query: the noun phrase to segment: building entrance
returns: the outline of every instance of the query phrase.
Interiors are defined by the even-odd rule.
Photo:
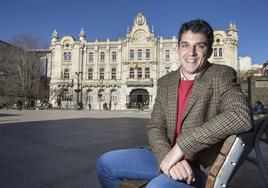
[[[130,92],[129,99],[130,99],[129,104],[129,108],[142,108],[142,109],[150,107],[149,106],[149,92],[145,89],[134,89]]]

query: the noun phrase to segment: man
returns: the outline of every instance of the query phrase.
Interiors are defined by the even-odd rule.
[[[178,50],[181,66],[178,70],[164,76],[158,80],[158,90],[151,118],[147,128],[149,142],[152,150],[144,148],[114,151],[105,154],[97,161],[97,173],[103,187],[118,187],[121,179],[145,179],[150,180],[146,188],[173,188],[204,187],[208,171],[217,156],[225,138],[231,135],[251,130],[253,126],[251,112],[248,103],[237,82],[236,72],[231,68],[221,65],[211,64],[206,60],[212,55],[212,45],[214,40],[212,27],[205,21],[197,19],[183,24],[178,35]]]

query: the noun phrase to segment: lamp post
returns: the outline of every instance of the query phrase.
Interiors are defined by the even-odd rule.
[[[102,93],[98,93],[99,105],[99,110],[101,110],[101,105],[102,97]]]
[[[75,72],[75,73],[77,76],[77,89],[75,89],[76,95],[77,96],[76,101],[76,109],[82,108],[81,107],[81,105],[79,108],[79,102],[80,104],[79,97],[79,93],[81,92],[80,85],[81,85],[80,82],[80,75],[82,75],[82,72]]]

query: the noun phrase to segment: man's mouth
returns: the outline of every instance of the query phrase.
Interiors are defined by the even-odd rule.
[[[186,62],[191,63],[196,63],[197,59],[186,59]]]

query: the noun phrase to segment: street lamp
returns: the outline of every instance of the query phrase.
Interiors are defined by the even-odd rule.
[[[80,75],[82,75],[82,72],[75,72],[75,73],[77,76],[77,89],[75,89],[76,94],[77,98],[76,99],[76,109],[82,108],[83,107],[78,105],[80,104],[79,97],[79,93],[81,92],[80,85],[81,85],[80,82]],[[82,101],[82,96],[81,99]]]

